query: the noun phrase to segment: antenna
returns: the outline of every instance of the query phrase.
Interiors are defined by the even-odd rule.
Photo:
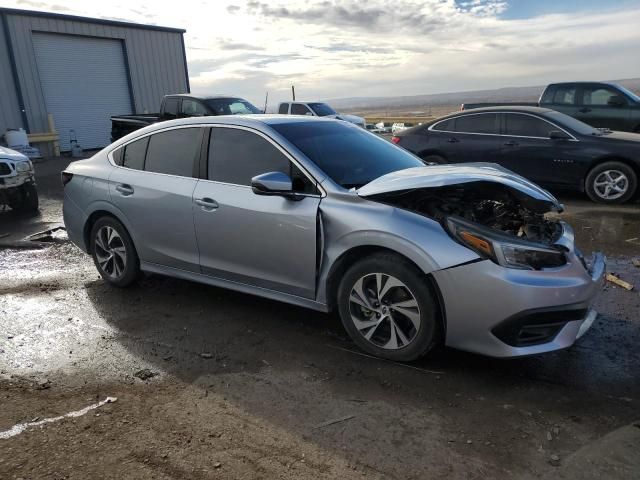
[[[263,113],[267,113],[268,96],[268,90],[266,93],[265,99],[265,103]]]
[[[295,88],[292,84],[291,90],[292,88],[292,100],[294,101],[296,100],[295,95]]]

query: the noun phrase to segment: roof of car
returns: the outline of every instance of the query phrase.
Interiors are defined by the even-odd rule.
[[[235,95],[218,94],[208,95],[201,95],[186,93],[181,94],[170,94],[165,96],[170,97],[180,97],[193,98],[203,100],[213,99],[230,98],[235,98],[243,100],[242,97]]]
[[[515,112],[536,113],[540,114],[544,113],[553,112],[554,110],[547,108],[542,107],[526,106],[492,106],[490,107],[484,107],[472,109],[464,110],[450,114],[449,116],[467,113],[494,112]]]

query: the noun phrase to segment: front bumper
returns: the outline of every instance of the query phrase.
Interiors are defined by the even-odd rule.
[[[495,357],[511,357],[537,354],[570,347],[591,326],[597,314],[591,307],[604,282],[605,259],[602,254],[596,253],[587,267],[575,253],[571,252],[568,256],[568,263],[562,267],[544,271],[517,270],[502,267],[488,260],[471,263],[435,272],[433,276],[441,292],[445,311],[447,326],[445,344],[451,347]],[[543,323],[556,326],[555,330],[550,331],[543,342],[522,342],[504,332],[504,325],[514,319],[531,318],[532,313],[544,312],[546,317]],[[521,320],[518,326],[527,326],[527,320]]]

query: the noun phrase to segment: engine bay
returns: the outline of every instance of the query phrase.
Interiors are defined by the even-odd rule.
[[[546,244],[551,244],[557,240],[563,232],[558,220],[547,215],[550,211],[549,205],[535,200],[500,184],[489,182],[471,182],[449,186],[424,188],[392,192],[376,195],[375,200],[429,217],[442,223],[448,216],[457,216],[490,228],[524,240]]]

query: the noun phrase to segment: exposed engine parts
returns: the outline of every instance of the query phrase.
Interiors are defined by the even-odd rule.
[[[562,230],[557,220],[546,217],[547,207],[538,203],[532,203],[530,198],[519,198],[515,192],[502,185],[488,182],[474,182],[450,186],[409,190],[378,195],[376,200],[427,216],[441,222],[448,216],[458,216],[485,226],[529,241],[550,244],[560,237]]]

